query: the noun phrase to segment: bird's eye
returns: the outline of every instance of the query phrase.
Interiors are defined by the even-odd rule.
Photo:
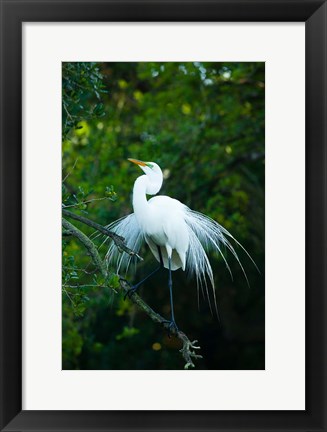
[[[152,165],[154,164],[148,163],[145,164],[150,168],[153,169],[154,166]]]

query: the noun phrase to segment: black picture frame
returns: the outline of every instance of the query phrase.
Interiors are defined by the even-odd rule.
[[[50,1],[44,0],[1,0],[1,213],[1,272],[1,307],[0,376],[1,390],[0,431],[139,431],[143,430],[162,431],[266,431],[327,431],[327,385],[326,326],[327,322],[326,269],[326,116],[327,54],[326,50],[327,18],[326,0],[223,0],[135,1],[85,0]],[[21,122],[22,102],[22,22],[62,22],[66,21],[101,22],[108,21],[178,21],[289,22],[305,22],[306,32],[306,233],[306,411],[146,411],[146,405],[143,411],[22,411],[22,236],[22,126]]]

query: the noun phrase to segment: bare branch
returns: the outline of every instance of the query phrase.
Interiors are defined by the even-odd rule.
[[[107,278],[107,269],[100,256],[94,244],[83,232],[78,229],[72,224],[63,218],[62,220],[62,224],[64,228],[81,241],[88,251],[95,265],[101,272],[104,277]]]
[[[180,351],[186,361],[186,363],[184,367],[184,369],[188,369],[190,367],[195,367],[192,358],[197,359],[199,359],[204,358],[200,355],[196,354],[194,350],[199,350],[200,348],[201,347],[194,345],[199,341],[195,340],[192,343],[188,338],[183,332],[178,332],[180,333],[178,337],[182,340],[183,344],[183,346],[181,350]]]
[[[108,197],[102,197],[100,198],[95,198],[88,200],[75,203],[77,204],[64,205],[63,203],[63,206],[65,209],[70,208],[77,207],[81,205],[90,203],[96,201],[109,200],[112,198]]]
[[[132,256],[136,256],[139,260],[143,261],[143,258],[126,246],[124,238],[111,231],[99,224],[85,217],[76,214],[69,211],[65,209],[62,209],[62,213],[66,216],[70,218],[74,219],[91,227],[105,235],[111,238],[119,249],[127,253]]]
[[[72,168],[67,174],[62,181],[63,184],[65,181],[70,175],[75,168],[76,164],[78,160],[78,158],[77,158],[74,163]]]

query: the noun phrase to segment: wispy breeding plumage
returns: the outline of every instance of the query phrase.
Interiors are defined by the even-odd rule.
[[[228,249],[234,256],[241,267],[246,279],[245,272],[234,248],[229,239],[245,250],[228,231],[215,221],[205,215],[192,210],[178,200],[165,196],[156,196],[147,201],[146,195],[154,195],[158,193],[163,183],[163,175],[159,166],[153,162],[145,162],[133,159],[129,159],[143,170],[145,174],[136,179],[133,190],[133,205],[134,213],[124,217],[110,224],[108,228],[126,239],[126,243],[128,247],[138,253],[143,243],[146,242],[160,266],[140,282],[131,288],[130,295],[147,279],[162,267],[169,269],[168,283],[170,291],[171,309],[171,327],[177,328],[174,316],[172,289],[172,277],[171,272],[180,268],[196,277],[198,289],[206,290],[209,299],[208,283],[211,285],[216,306],[214,279],[212,269],[207,254],[210,250],[218,252],[222,257],[229,272],[231,271],[222,250]],[[117,272],[127,271],[131,263],[131,256],[125,253],[120,253],[113,242],[107,253],[107,261],[109,265],[117,265]],[[245,251],[252,261],[250,255]]]

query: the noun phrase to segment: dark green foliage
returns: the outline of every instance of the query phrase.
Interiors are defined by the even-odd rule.
[[[249,288],[236,261],[227,253],[234,278],[232,282],[221,257],[209,255],[215,276],[220,322],[210,314],[208,303],[199,295],[200,309],[194,280],[189,280],[181,270],[173,273],[176,321],[179,326],[191,339],[198,339],[204,359],[196,363],[198,369],[264,369],[264,107],[265,78],[264,63],[196,63],[63,63],[63,102],[69,114],[63,108],[63,203],[72,210],[104,225],[132,211],[131,196],[134,181],[142,172],[127,161],[128,157],[157,162],[166,176],[161,194],[166,194],[215,219],[231,232],[251,254],[260,269],[260,275],[241,249],[237,250],[249,278]],[[167,335],[128,301],[124,301],[119,290],[117,277],[112,277],[107,285],[96,272],[83,246],[69,236],[64,236],[63,263],[63,369],[178,369],[183,367],[183,361],[178,351],[178,342]],[[163,272],[143,285],[141,295],[152,308],[169,318],[169,296],[166,282],[167,274]],[[144,262],[138,264],[136,276],[129,275],[131,282],[140,280],[154,268],[156,261],[145,247],[141,252]],[[77,226],[89,236],[93,233],[92,229],[76,222]],[[93,240],[100,246],[104,239],[101,235]],[[106,243],[99,250],[103,258],[107,248]]]
[[[105,92],[104,86],[102,82],[103,78],[96,63],[75,62],[77,63],[63,63],[62,68],[62,134],[64,139],[72,128],[82,128],[78,124],[81,120],[98,118],[104,116],[104,106],[101,100],[100,94]],[[93,97],[93,104],[91,101]]]

